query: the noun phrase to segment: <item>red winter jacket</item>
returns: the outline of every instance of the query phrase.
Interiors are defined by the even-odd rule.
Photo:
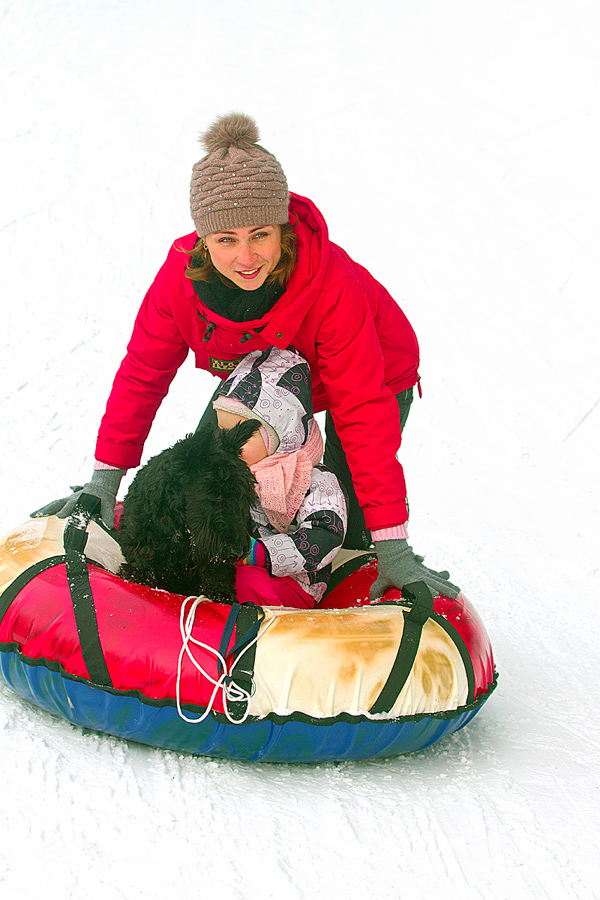
[[[394,395],[414,385],[418,379],[419,348],[411,324],[388,292],[361,266],[329,240],[327,226],[319,210],[308,199],[291,194],[290,218],[297,236],[298,261],[284,294],[262,319],[235,324],[205,308],[184,272],[197,236],[194,232],[176,241],[141,305],[124,359],[116,375],[98,435],[96,459],[124,469],[137,466],[156,411],[191,347],[198,367],[226,379],[243,354],[273,345],[282,349],[292,345],[308,360],[311,371],[315,412],[330,409],[348,460],[358,498],[370,530],[401,524],[407,520],[406,491],[402,469],[396,458],[401,439],[398,407]]]

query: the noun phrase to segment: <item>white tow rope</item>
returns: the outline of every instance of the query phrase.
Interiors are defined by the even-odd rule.
[[[216,649],[192,637],[196,614],[199,604],[209,599],[201,595],[197,597],[190,596],[183,601],[180,613],[180,631],[183,642],[178,660],[176,687],[176,699],[178,715],[185,721],[192,724],[199,724],[210,714],[219,689],[223,691],[223,705],[226,717],[233,724],[242,724],[249,714],[249,702],[255,691],[255,685],[252,679],[250,691],[239,685],[233,680],[232,674],[241,657],[258,641],[259,633],[239,652],[228,667],[225,657]],[[212,693],[206,709],[202,715],[196,718],[190,718],[181,710],[180,691],[183,659],[186,655],[202,676],[214,685]],[[194,656],[192,644],[214,655],[222,667],[222,673],[216,680],[206,671]],[[247,702],[245,713],[241,719],[235,719],[229,714],[228,702]],[[271,612],[270,617],[261,627],[261,635],[274,623],[276,616]],[[188,605],[191,601],[191,605],[188,611]]]

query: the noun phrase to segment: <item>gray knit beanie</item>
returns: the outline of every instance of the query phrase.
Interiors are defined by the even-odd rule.
[[[218,118],[199,139],[209,153],[193,166],[190,193],[191,214],[199,237],[218,231],[244,227],[286,223],[288,219],[289,192],[284,172],[275,157],[258,144],[259,132],[256,123],[251,117],[241,113],[231,113]]]

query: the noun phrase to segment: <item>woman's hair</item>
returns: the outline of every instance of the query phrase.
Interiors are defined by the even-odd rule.
[[[266,283],[278,282],[283,288],[288,282],[297,262],[296,235],[290,223],[280,224],[281,238],[281,255],[277,265],[267,278]],[[231,281],[224,276],[214,267],[209,253],[202,239],[198,239],[195,245],[189,262],[184,274],[192,281],[215,282],[218,277],[224,285],[231,286]]]

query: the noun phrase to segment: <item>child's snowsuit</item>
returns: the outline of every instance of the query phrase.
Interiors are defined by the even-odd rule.
[[[346,499],[336,476],[321,464],[323,445],[319,428],[313,414],[309,366],[304,358],[292,349],[282,350],[273,347],[268,350],[252,352],[243,359],[220,389],[213,406],[262,422],[261,431],[269,456],[250,467],[257,479],[260,504],[251,511],[256,530],[251,552],[238,571],[236,586],[240,603],[250,600],[261,605],[311,607],[323,597],[331,571],[331,564],[343,542],[347,521]]]

